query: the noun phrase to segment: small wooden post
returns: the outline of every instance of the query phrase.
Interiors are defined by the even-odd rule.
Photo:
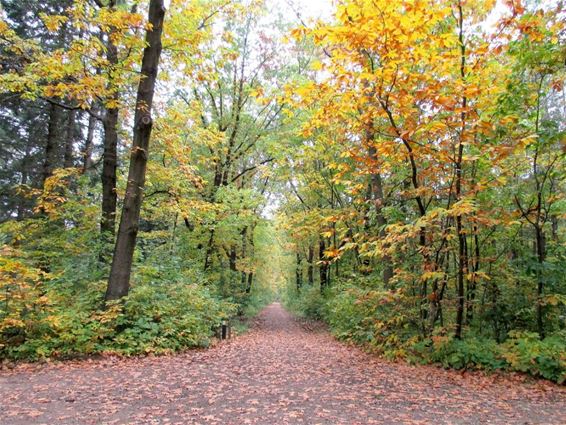
[[[221,325],[221,338],[222,340],[227,339],[228,333],[228,326],[226,321],[223,321]]]

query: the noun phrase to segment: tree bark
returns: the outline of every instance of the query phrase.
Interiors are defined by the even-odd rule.
[[[68,113],[68,119],[67,123],[65,144],[64,157],[64,168],[69,168],[74,166],[74,157],[73,152],[75,136],[76,114],[76,110],[70,110]]]
[[[55,104],[51,104],[50,107],[46,143],[44,153],[44,160],[42,170],[42,187],[45,182],[45,180],[51,176],[55,167],[57,150],[57,141],[59,134],[58,130],[61,119],[61,108]]]
[[[481,257],[477,225],[474,225],[472,229],[473,237],[472,241],[473,243],[473,255],[467,254],[470,264],[469,266],[473,272],[471,280],[468,280],[466,314],[466,321],[469,325],[473,321],[476,298],[477,280],[477,273],[480,267],[480,261]]]
[[[242,238],[242,247],[241,258],[246,259],[247,253],[247,226],[245,226],[242,230],[241,234]],[[247,274],[245,270],[244,269],[241,273],[241,284],[243,288],[244,286],[247,278]]]
[[[298,293],[301,289],[302,285],[302,270],[301,257],[299,252],[297,252],[296,255],[296,286]]]
[[[387,222],[383,213],[383,208],[385,204],[385,199],[383,190],[383,186],[381,174],[375,170],[370,176],[373,199],[375,206],[377,223],[379,227],[379,235],[383,240],[386,236],[385,228]],[[382,258],[383,270],[382,277],[384,285],[387,286],[393,276],[393,268],[390,255],[383,255]],[[368,152],[371,158],[374,159],[378,156],[375,147],[369,145]],[[373,133],[371,136],[373,141]],[[387,248],[386,244],[383,248]]]
[[[314,285],[314,249],[313,247],[309,245],[308,252],[308,267],[307,272],[309,285]]]
[[[540,340],[544,339],[545,335],[543,316],[543,306],[544,276],[544,265],[546,254],[546,240],[544,232],[541,226],[537,225],[535,228],[536,250],[538,263],[537,274],[537,303],[536,307],[537,329]]]
[[[102,203],[101,234],[111,235],[115,235],[115,229],[117,198],[116,188],[117,176],[117,159],[118,131],[119,109],[115,106],[106,109],[103,121],[104,136],[103,149],[103,164],[101,176],[102,188]],[[107,50],[106,56],[110,67],[110,80],[112,80],[113,69],[118,63],[118,50],[116,45],[112,41],[112,35],[114,31],[111,29],[108,34],[108,39],[106,44]],[[114,105],[118,103],[119,97],[118,93],[115,91],[109,100]],[[115,1],[111,1],[108,7],[112,10],[115,6]],[[109,88],[116,90],[113,86]]]
[[[319,258],[320,264],[319,268],[320,282],[320,290],[322,294],[328,285],[328,265],[324,259],[324,252],[326,248],[324,239],[320,238],[319,243]]]
[[[204,271],[206,271],[210,268],[212,261],[212,256],[214,244],[214,236],[215,232],[214,228],[210,230],[210,234],[209,239],[205,253],[204,266]]]
[[[251,272],[248,274],[247,281],[246,294],[250,294],[252,289],[253,280],[254,274],[255,273]]]
[[[87,134],[85,141],[83,155],[83,159],[82,174],[86,173],[92,166],[92,154],[94,138],[94,134],[96,126],[97,120],[93,115],[89,115]]]
[[[456,322],[455,339],[461,339],[464,319],[465,297],[465,288],[464,283],[465,277],[468,267],[467,244],[467,239],[465,234],[461,215],[456,216],[456,230],[458,241],[458,248],[459,254],[457,276],[457,301]],[[465,111],[467,107],[467,98],[464,94],[462,98],[461,127],[458,145],[457,155],[455,163],[455,179],[456,201],[460,201],[462,194],[463,161],[464,141],[467,116]],[[458,22],[460,49],[460,76],[463,82],[465,79],[465,69],[466,65],[465,48],[463,30],[463,12],[461,3],[459,1],[458,6],[459,13]]]
[[[26,143],[25,152],[21,167],[21,177],[20,184],[23,186],[28,184],[29,175],[30,169],[29,170],[30,165],[32,146],[32,138],[28,136]],[[17,216],[17,220],[22,220],[26,215],[27,204],[28,200],[26,196],[18,195]]]
[[[117,149],[118,137],[117,133],[118,109],[108,109],[103,123],[104,129],[104,142],[103,165],[101,177],[102,185],[102,209],[101,232],[114,235],[115,231],[116,209],[117,202],[116,185],[117,178],[116,174],[117,170]]]
[[[150,0],[148,19],[150,26],[146,34],[146,47],[143,54],[141,70],[141,77],[138,88],[134,120],[133,139],[125,198],[116,243],[107,290],[105,298],[107,301],[121,298],[128,294],[133,257],[139,225],[139,219],[142,201],[152,125],[151,111],[162,46],[161,41],[165,11],[163,0]]]
[[[236,246],[234,245],[233,244],[230,248],[229,262],[230,270],[234,272],[238,271],[237,270],[237,253]]]

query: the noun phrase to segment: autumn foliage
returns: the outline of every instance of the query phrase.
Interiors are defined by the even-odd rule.
[[[501,7],[490,1],[398,1],[339,1],[334,22],[299,28],[292,32],[298,43],[308,39],[322,50],[319,59],[313,62],[314,77],[287,91],[294,106],[303,113],[301,166],[288,162],[296,174],[288,179],[288,201],[281,222],[298,252],[296,290],[290,297],[301,308],[329,320],[339,336],[372,345],[389,356],[434,360],[453,367],[516,368],[564,381],[564,346],[557,342],[564,338],[564,235],[561,227],[564,217],[564,127],[558,120],[562,89],[564,49],[560,45],[564,29],[558,8],[527,10],[515,1]],[[319,279],[324,298],[320,300],[302,285],[305,268],[299,259],[325,270]],[[511,354],[518,346],[529,347],[530,353]],[[306,232],[291,231],[303,222]],[[487,340],[496,344],[482,354]],[[318,255],[309,259],[313,244]],[[543,342],[533,342],[536,334]]]
[[[327,321],[337,336],[366,346],[387,357],[437,363],[449,367],[517,370],[561,382],[566,378],[566,244],[564,58],[564,14],[559,5],[487,0],[337,0],[332,19],[296,23],[276,13],[264,1],[171,1],[166,11],[162,1],[75,0],[35,2],[32,18],[18,2],[3,0],[0,12],[0,140],[0,357],[21,359],[99,353],[131,354],[172,351],[208,344],[220,322],[255,312],[273,296],[283,297],[291,310]]]

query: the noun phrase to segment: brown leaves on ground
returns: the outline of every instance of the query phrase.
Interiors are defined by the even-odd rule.
[[[311,330],[300,325],[278,304],[273,304],[262,313],[250,333],[207,350],[193,351],[173,356],[69,362],[40,366],[20,366],[13,370],[0,372],[0,424],[121,424],[125,423],[146,424],[441,424],[566,424],[566,389],[544,382],[528,382],[496,375],[466,374],[429,367],[420,367],[385,362],[336,341],[321,329]]]

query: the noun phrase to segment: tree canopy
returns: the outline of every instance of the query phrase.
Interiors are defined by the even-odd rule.
[[[518,370],[561,382],[566,378],[566,133],[564,13],[559,3],[481,0],[337,0],[330,19],[306,20],[292,6],[258,0],[116,0],[22,1],[0,0],[0,357],[26,359],[110,352],[129,354],[170,351],[207,344],[221,321],[255,311],[273,297],[281,298],[292,311],[327,321],[338,337],[371,346],[385,356],[454,366]]]

